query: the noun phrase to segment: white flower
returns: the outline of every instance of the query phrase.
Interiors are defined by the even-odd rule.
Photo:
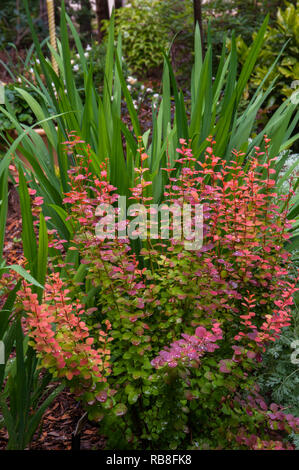
[[[146,88],[145,87],[144,85],[141,85],[141,89],[142,91]]]
[[[133,100],[133,104],[135,109],[139,108],[138,107],[138,104],[136,100]]]
[[[40,60],[38,59],[36,59],[36,63],[39,64],[40,64]]]
[[[152,93],[153,90],[151,88],[147,88],[146,91],[148,93]]]
[[[88,44],[86,47],[86,51],[88,51],[92,50],[92,47]]]
[[[155,99],[158,99],[159,97],[159,93],[158,95],[157,93],[153,95],[154,100]]]
[[[127,82],[131,84],[132,85],[134,85],[137,81],[137,79],[131,76],[130,75],[127,79]]]
[[[33,68],[30,68],[29,71],[32,75],[34,72]]]
[[[84,55],[86,58],[89,57],[89,52],[85,52]]]
[[[132,88],[131,85],[127,85],[128,90],[131,91]]]
[[[71,62],[72,66],[75,62],[74,59],[72,59]]]
[[[79,66],[80,65],[76,64],[73,66],[73,71],[77,72],[79,70]]]

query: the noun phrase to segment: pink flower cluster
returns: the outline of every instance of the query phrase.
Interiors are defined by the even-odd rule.
[[[200,357],[204,355],[207,352],[213,352],[219,347],[215,342],[224,338],[222,336],[222,331],[218,323],[214,322],[212,329],[213,333],[209,332],[203,327],[197,327],[195,331],[195,335],[182,334],[183,339],[178,340],[172,343],[170,347],[166,347],[161,351],[160,351],[158,356],[151,361],[151,364],[157,369],[166,365],[172,368],[176,367],[180,364],[192,366],[192,362],[198,363]]]

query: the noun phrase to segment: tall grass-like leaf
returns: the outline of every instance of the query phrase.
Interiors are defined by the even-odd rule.
[[[18,274],[29,283],[33,285],[42,289],[44,287],[21,266],[16,264],[13,265],[11,265],[0,268],[0,274],[2,274],[2,272],[8,272],[11,270],[17,273]]]
[[[34,113],[37,119],[41,123],[41,127],[43,128],[46,134],[48,139],[53,147],[56,148],[57,146],[57,135],[54,124],[53,124],[52,120],[46,120],[47,117],[44,112],[37,100],[32,97],[26,90],[16,87],[15,89],[24,99],[28,104],[30,108]]]
[[[0,339],[3,339],[9,323],[9,318],[11,314],[14,304],[16,297],[17,291],[19,290],[20,286],[20,281],[19,281],[9,294],[4,304],[1,309],[0,322]]]
[[[251,47],[248,55],[246,60],[244,64],[238,81],[237,88],[237,102],[241,97],[242,93],[249,79],[254,67],[261,49],[264,40],[264,36],[268,25],[269,19],[269,13],[265,19],[260,29],[257,34],[255,39]]]
[[[55,388],[48,396],[43,402],[40,406],[31,417],[29,421],[26,434],[26,438],[25,445],[27,445],[31,442],[32,438],[38,427],[44,414],[47,409],[52,403],[57,396],[61,393],[64,388],[64,384],[61,384]]]
[[[46,375],[41,380],[39,377],[38,362],[34,350],[28,344],[28,338],[24,337],[21,325],[21,320],[19,316],[15,322],[16,328],[15,334],[16,356],[7,368],[7,382],[0,398],[0,407],[3,415],[5,427],[7,428],[9,436],[7,450],[21,450],[28,446],[40,422],[45,411],[60,391],[64,388],[63,383],[53,390],[48,397],[45,397],[46,387],[49,383],[50,379],[50,375]]]
[[[112,94],[113,76],[114,62],[113,64],[114,52],[114,11],[110,19],[109,28],[107,49],[105,67],[104,81],[103,100],[103,104],[106,117],[108,121],[108,126],[110,125],[111,113],[111,100]],[[112,128],[110,131],[110,136],[111,134]]]
[[[39,226],[39,241],[38,246],[37,269],[37,280],[40,284],[44,285],[46,276],[48,261],[48,237],[47,228],[44,216],[41,211],[40,215]],[[40,300],[42,295],[42,291],[40,288],[39,293]]]
[[[28,390],[28,384],[26,376],[25,362],[24,351],[24,346],[23,341],[24,337],[21,324],[21,318],[19,317],[16,321],[16,373],[14,391],[15,393],[11,395],[11,399],[16,402],[10,405],[11,409],[15,408],[16,415],[18,422],[17,421],[18,429],[18,439],[24,440],[22,439],[25,434],[25,429],[26,413],[29,411],[26,405]],[[19,448],[23,446],[19,443]]]
[[[34,278],[37,274],[37,244],[36,237],[34,232],[30,198],[24,174],[21,168],[19,168],[19,190],[20,202],[22,217],[22,237],[24,254],[28,262],[29,268],[31,273]]]
[[[65,4],[63,0],[61,8],[61,18],[60,26],[61,34],[61,42],[63,54],[63,61],[65,74],[65,78],[68,95],[71,105],[74,110],[80,110],[82,106],[78,91],[76,90],[72,68],[68,35],[66,17]]]
[[[66,19],[69,27],[72,33],[80,58],[80,63],[84,69],[85,73],[88,73],[87,66],[87,62],[84,53],[84,51],[79,35],[76,30],[68,14],[66,13],[65,12]]]
[[[5,233],[6,222],[8,205],[8,168],[6,168],[0,176],[0,262],[1,262],[3,254],[3,250]]]
[[[2,411],[6,428],[7,428],[11,443],[10,444],[10,449],[20,450],[18,444],[18,438],[17,433],[15,429],[15,421],[4,399],[0,400],[0,407]]]
[[[203,61],[203,57],[201,40],[200,29],[198,24],[197,22],[195,27],[194,42],[194,64],[192,82],[193,86],[192,93],[192,103],[195,103],[199,88],[201,71]]]
[[[69,234],[69,238],[73,236],[74,229],[73,228],[70,221],[68,219],[67,221],[68,215],[68,213],[60,206],[54,205],[54,204],[50,206],[55,210],[65,225],[68,230]]]
[[[116,55],[115,59],[116,61],[116,65],[124,96],[128,109],[128,110],[131,120],[135,134],[135,136],[141,136],[141,131],[138,116],[133,104],[133,101],[128,89],[127,86],[126,82],[124,78],[121,66],[120,61],[117,55]]]
[[[163,110],[163,125],[162,132],[164,142],[167,137],[167,132],[168,126],[171,122],[171,95],[169,73],[168,65],[164,58],[164,63],[162,81],[163,97],[161,105]]]
[[[203,123],[203,117],[205,106],[209,108],[207,100],[210,95],[211,87],[210,89],[211,81],[211,47],[209,47],[204,60],[199,79],[199,83],[198,90],[191,117],[190,128],[190,136],[196,137],[195,135],[201,136],[201,134]]]
[[[4,349],[5,353],[4,364],[0,364],[0,390],[2,390],[3,381],[5,380],[6,365],[14,346],[15,342],[16,322],[11,322],[11,318],[14,305],[17,293],[20,287],[20,280],[16,285],[10,292],[4,304],[1,308],[0,313],[0,339],[4,344]]]

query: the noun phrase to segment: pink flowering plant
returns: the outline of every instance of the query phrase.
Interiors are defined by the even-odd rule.
[[[293,431],[298,433],[299,419],[261,396],[256,380],[263,353],[291,321],[292,296],[296,290],[296,279],[290,275],[290,256],[285,247],[292,222],[287,218],[292,190],[283,199],[282,210],[273,179],[275,159],[268,159],[268,140],[265,136],[265,154],[257,147],[246,172],[242,164],[242,153],[234,152],[230,163],[213,154],[214,140],[210,138],[203,162],[199,162],[192,154],[187,142],[181,139],[175,166],[171,167],[170,160],[162,170],[165,180],[164,203],[180,206],[201,204],[203,208],[203,245],[197,250],[188,250],[183,239],[150,238],[150,229],[138,243],[125,236],[112,238],[107,222],[107,237],[96,236],[96,228],[102,215],[96,209],[102,204],[110,204],[117,219],[118,190],[109,183],[109,162],[103,162],[99,178],[91,173],[88,145],[83,157],[77,155],[77,164],[69,172],[70,187],[64,198],[65,220],[70,232],[70,241],[61,240],[55,231],[49,232],[52,257],[41,303],[26,281],[18,296],[26,313],[26,323],[32,344],[45,367],[56,377],[63,379],[88,411],[89,418],[100,423],[102,433],[107,433],[107,448],[133,449],[292,449],[286,437]],[[128,204],[141,203],[149,216],[153,199],[148,158],[140,144],[135,184],[128,199]],[[116,225],[122,229],[131,222],[129,218]]]

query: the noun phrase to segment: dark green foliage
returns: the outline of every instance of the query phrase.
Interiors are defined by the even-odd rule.
[[[31,37],[23,1],[9,0],[1,1],[0,18],[0,49],[11,48],[10,42],[15,44],[18,47],[26,48],[31,45]],[[46,2],[42,2],[39,0],[29,0],[29,4],[32,17],[38,33],[41,40],[45,38],[48,33],[46,11]]]
[[[292,94],[297,87],[291,84],[299,79],[299,1],[296,6],[286,1],[286,8],[277,10],[276,20],[273,25],[267,29],[264,40],[264,45],[259,55],[258,60],[249,84],[249,92],[251,96],[263,80],[270,66],[273,62],[273,58],[277,56],[282,51],[280,58],[276,66],[262,87],[265,89],[274,78],[278,76],[275,89],[271,94],[268,101],[268,106],[272,106],[273,104],[277,107],[284,99]],[[247,37],[237,37],[237,47],[240,63],[244,63],[247,56],[248,46]]]

